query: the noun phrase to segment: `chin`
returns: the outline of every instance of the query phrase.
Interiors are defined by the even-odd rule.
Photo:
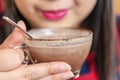
[[[67,25],[44,25],[43,28],[45,27],[46,28],[73,28]]]
[[[63,23],[65,24],[61,23],[43,23],[45,24],[40,24],[39,27],[45,28],[43,27],[48,28],[72,28],[74,27],[70,25],[73,25],[68,23],[67,24]],[[69,24],[69,25],[68,26],[68,24]]]

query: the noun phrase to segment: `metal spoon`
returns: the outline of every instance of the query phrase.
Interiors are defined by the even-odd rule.
[[[33,37],[28,33],[24,30],[12,20],[9,18],[5,16],[1,17],[7,22],[14,26],[15,27],[16,27],[22,31],[31,39],[33,39]],[[24,51],[30,60],[32,64],[33,63],[34,65],[35,62],[32,58],[27,47],[26,46],[28,45],[20,45],[15,47],[16,49],[16,47],[19,48],[23,48],[24,50]]]
[[[16,27],[25,33],[29,38],[33,39],[33,37],[28,33],[24,30],[12,20],[9,18],[5,16],[1,17],[7,22],[14,26],[15,27]]]

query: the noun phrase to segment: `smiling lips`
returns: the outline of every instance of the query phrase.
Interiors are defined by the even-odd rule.
[[[59,20],[63,18],[64,16],[65,18],[66,13],[67,15],[68,9],[63,9],[65,10],[61,10],[51,11],[53,10],[47,11],[42,11],[42,15],[47,19],[50,20]]]

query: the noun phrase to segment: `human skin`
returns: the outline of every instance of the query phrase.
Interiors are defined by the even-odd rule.
[[[16,27],[15,29],[10,35],[3,43],[3,44],[0,45],[0,80],[66,80],[72,78],[74,76],[72,72],[71,73],[71,68],[67,63],[63,62],[55,62],[45,63],[35,64],[31,65],[23,64],[22,63],[24,59],[24,54],[22,50],[23,49],[14,49],[13,47],[15,46],[23,43],[25,36],[25,34],[18,29]],[[24,23],[20,21],[18,24],[18,25],[23,26],[21,27],[25,29],[25,27]]]
[[[50,27],[67,28],[71,28],[78,27],[79,23],[80,25],[84,19],[90,14],[94,7],[97,1],[98,0],[14,0],[16,5],[18,9],[24,17],[28,20],[31,25],[31,27]],[[52,12],[56,11],[65,10],[63,9],[67,9],[67,13],[63,18],[55,20],[47,19],[44,15],[43,17],[43,12],[46,11],[54,11]]]
[[[97,0],[14,0],[16,5],[16,6],[20,12],[26,19],[30,24],[32,28],[39,27],[50,27],[67,28],[77,28],[79,24],[81,24],[84,19],[90,14],[93,9],[95,5]],[[12,49],[11,46],[14,46],[18,44],[22,44],[24,40],[25,36],[20,30],[16,29],[12,32],[12,33],[0,46],[0,80],[37,80],[66,80],[72,77],[73,77],[70,66],[66,63],[64,62],[60,62],[42,63],[34,65],[23,65],[22,63],[24,59],[24,55],[22,50],[20,49]],[[65,9],[67,12],[65,16],[59,19],[49,19],[45,17],[42,13],[45,11],[50,12],[58,12]],[[18,25],[22,26],[24,28],[26,27],[23,22],[19,22]],[[53,13],[51,14],[55,16],[58,14],[53,14]],[[49,12],[48,14],[50,14]]]

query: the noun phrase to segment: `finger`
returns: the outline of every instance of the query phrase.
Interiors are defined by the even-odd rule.
[[[17,28],[14,29],[14,30],[3,43],[1,46],[2,48],[6,48],[14,46],[17,44],[18,46],[18,44],[22,44],[24,41],[25,35],[22,31]],[[25,30],[26,26],[25,28],[25,25],[23,21],[19,21],[17,24],[21,26],[21,28]]]
[[[0,80],[27,80],[25,79],[24,79],[22,74],[20,74],[24,71],[22,70],[28,65],[21,65],[20,67],[16,69],[11,71],[1,72],[0,73]]]
[[[61,62],[52,62],[50,63],[43,63],[32,65],[30,65],[24,69],[24,73],[22,73],[25,79],[28,80],[34,80],[39,79],[46,76],[53,74],[55,74],[69,71],[71,70],[71,68],[67,63]]]
[[[43,63],[31,65],[22,65],[18,68],[16,70],[4,72],[5,73],[1,72],[0,73],[0,80],[19,80],[17,79],[22,80],[36,80],[53,74],[63,73],[71,70],[71,68],[67,63],[61,62],[52,62],[50,63]]]
[[[67,71],[67,72],[56,74],[50,75],[46,77],[44,77],[40,79],[37,80],[68,80],[74,77],[74,75],[71,71]]]
[[[24,41],[24,36],[25,34],[21,31],[19,29],[15,28],[14,30],[10,35],[3,43],[0,47],[1,51],[0,49],[0,71],[6,71],[14,69],[21,65],[22,61],[23,61],[24,57],[23,51],[19,49],[16,49],[12,50],[7,48],[17,45],[16,44],[18,45],[19,43],[19,45],[23,43]],[[21,21],[19,21],[18,24],[19,25],[25,30],[25,26],[23,22]]]
[[[14,69],[15,69],[20,66],[24,59],[24,55],[22,51],[21,50],[17,51],[19,50],[7,49],[3,49],[1,50],[0,51],[0,72],[5,71],[3,72],[8,71],[10,71]]]

